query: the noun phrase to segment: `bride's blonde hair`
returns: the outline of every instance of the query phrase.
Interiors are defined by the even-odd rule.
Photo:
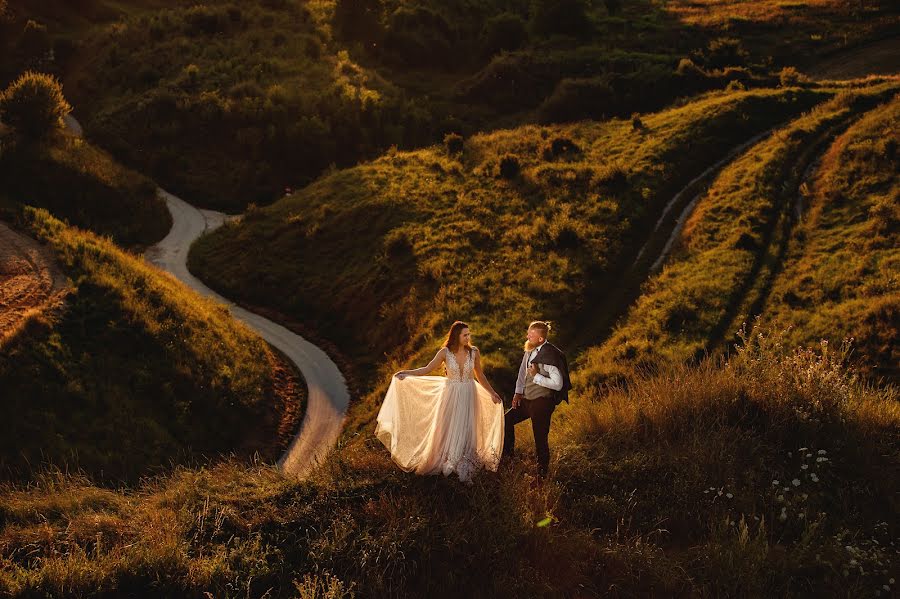
[[[549,338],[549,334],[552,328],[550,321],[534,321],[529,325],[528,329],[535,329],[540,331],[545,341]],[[524,351],[532,351],[537,346],[531,344],[527,339],[524,344]]]

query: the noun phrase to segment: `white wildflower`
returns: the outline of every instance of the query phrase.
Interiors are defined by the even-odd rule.
[[[731,493],[727,493],[726,496],[728,499],[732,499],[733,498],[733,494]]]
[[[807,464],[803,464],[801,467],[802,470],[806,470],[808,469],[808,465]]]
[[[781,483],[777,480],[773,480],[772,483],[775,486],[777,486]]]
[[[817,453],[819,455],[825,455],[827,453],[826,450],[818,450]]]
[[[804,452],[802,451],[806,451],[809,449],[806,447],[800,447],[798,451]]]
[[[811,476],[811,480],[814,482],[818,482],[819,480],[818,476],[814,473],[812,473]]]
[[[895,579],[894,578],[890,578],[889,581],[890,584],[894,584],[895,583]]]
[[[892,588],[888,585],[886,584],[881,587],[884,589],[884,590],[889,592],[891,589]]]
[[[805,457],[808,458],[812,457],[814,455],[811,453],[807,453]]]
[[[801,483],[802,482],[798,479],[796,478],[792,480],[792,483],[795,487],[800,485]]]

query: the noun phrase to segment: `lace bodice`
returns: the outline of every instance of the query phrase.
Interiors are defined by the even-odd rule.
[[[465,382],[473,380],[474,352],[469,350],[461,373],[460,371],[459,364],[455,355],[449,349],[445,347],[446,354],[445,358],[447,377],[451,382]]]

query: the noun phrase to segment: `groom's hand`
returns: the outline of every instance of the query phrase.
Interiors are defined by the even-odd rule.
[[[518,408],[524,398],[525,397],[521,394],[517,393],[513,396],[512,402],[511,404],[513,409]]]

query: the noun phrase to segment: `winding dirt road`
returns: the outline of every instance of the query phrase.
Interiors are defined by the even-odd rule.
[[[158,187],[158,193],[166,202],[173,219],[172,228],[165,238],[145,252],[145,259],[171,274],[197,292],[227,305],[233,316],[248,326],[274,347],[286,355],[300,369],[308,388],[308,397],[305,415],[298,432],[278,462],[278,466],[288,475],[301,477],[307,474],[333,447],[340,433],[349,400],[349,394],[345,380],[339,369],[323,350],[282,326],[236,305],[213,291],[188,271],[187,264],[188,251],[192,243],[203,234],[221,226],[229,217],[223,213],[199,209]],[[82,128],[74,116],[68,115],[64,120],[69,134],[78,137],[82,136]]]
[[[155,265],[168,272],[199,293],[227,305],[234,317],[243,322],[295,363],[302,373],[308,387],[308,401],[304,418],[299,431],[278,463],[285,473],[302,477],[331,449],[339,436],[349,399],[349,394],[344,378],[335,364],[322,350],[284,327],[234,304],[213,291],[189,272],[186,264],[189,248],[198,237],[222,225],[228,217],[222,213],[198,209],[160,188],[159,193],[166,201],[173,218],[173,224],[168,236],[145,252],[145,258]]]

